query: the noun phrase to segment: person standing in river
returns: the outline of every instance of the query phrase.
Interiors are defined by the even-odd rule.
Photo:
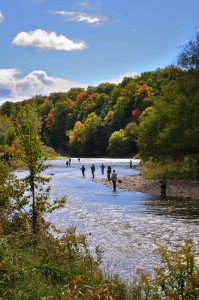
[[[107,177],[109,182],[111,179],[110,177],[112,168],[111,168],[110,164],[107,169]]]
[[[95,166],[93,163],[91,166],[91,170],[92,176],[94,179]]]
[[[111,175],[111,179],[113,184],[113,191],[116,192],[116,188],[117,178],[117,174],[114,169]]]
[[[100,167],[101,167],[102,176],[104,173],[105,165],[102,163]]]
[[[161,184],[160,188],[161,186],[161,198],[166,198],[167,181],[166,176],[167,175],[164,175],[162,180],[159,181]]]
[[[83,178],[85,175],[85,166],[83,164],[81,168],[80,168],[82,172]]]

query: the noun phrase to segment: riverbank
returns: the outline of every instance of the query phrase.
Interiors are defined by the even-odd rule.
[[[150,180],[144,179],[142,175],[138,175],[134,176],[124,177],[118,178],[117,188],[126,190],[130,191],[147,193],[149,194],[156,195],[160,195],[160,184],[158,180]],[[180,197],[190,199],[195,199],[199,200],[199,181],[183,180],[167,180],[167,196],[169,197],[173,197],[177,198]],[[96,182],[98,182],[108,186],[112,187],[112,182],[111,182],[106,179],[102,179],[98,181]]]

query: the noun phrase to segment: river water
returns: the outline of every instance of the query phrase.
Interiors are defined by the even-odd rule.
[[[181,244],[184,239],[192,239],[196,248],[199,249],[199,205],[198,201],[187,199],[162,199],[156,196],[139,192],[130,192],[118,189],[114,194],[111,188],[95,182],[92,178],[90,167],[93,162],[96,166],[95,179],[106,178],[106,172],[102,176],[100,165],[103,161],[106,167],[110,164],[113,169],[115,169],[118,175],[118,179],[123,176],[133,176],[140,172],[134,168],[129,168],[129,159],[85,159],[81,158],[81,162],[78,162],[77,158],[72,158],[71,166],[67,167],[64,160],[53,160],[48,162],[52,165],[43,174],[52,178],[51,185],[51,199],[67,196],[67,201],[65,207],[50,214],[44,217],[63,230],[69,227],[76,227],[78,233],[83,233],[88,234],[88,241],[93,255],[95,246],[100,245],[104,252],[103,257],[103,268],[106,274],[118,273],[121,278],[129,280],[134,274],[137,268],[141,268],[148,272],[159,263],[157,255],[154,252],[158,245],[169,246]],[[82,177],[80,168],[83,163],[86,168],[85,177]],[[139,164],[139,160],[133,160],[133,165]]]

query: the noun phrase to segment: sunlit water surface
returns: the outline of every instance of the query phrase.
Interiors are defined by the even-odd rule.
[[[90,167],[93,162],[96,166],[95,179],[106,178],[106,172],[102,176],[100,165],[103,161],[106,167],[110,164],[116,171],[119,178],[123,176],[132,176],[138,174],[138,170],[129,168],[129,159],[82,159],[79,163],[77,158],[72,158],[72,162],[70,167],[66,167],[65,161],[61,160],[48,161],[52,166],[46,170],[44,174],[46,176],[52,177],[51,186],[51,199],[67,196],[66,207],[44,217],[63,230],[69,227],[76,227],[78,233],[83,233],[88,234],[88,241],[93,255],[95,246],[100,245],[104,251],[102,267],[106,273],[117,273],[123,278],[128,280],[134,275],[137,268],[141,268],[148,272],[159,263],[158,258],[154,251],[158,245],[168,246],[174,244],[180,243],[185,239],[192,239],[196,248],[199,248],[199,203],[193,200],[173,199],[168,199],[164,200],[159,197],[144,193],[138,192],[130,192],[118,189],[116,193],[112,193],[112,189],[96,182],[92,179]],[[86,168],[85,177],[82,177],[80,168],[83,163]],[[138,164],[139,160],[133,160],[134,165]]]

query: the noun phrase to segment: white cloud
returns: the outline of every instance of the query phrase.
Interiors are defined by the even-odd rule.
[[[82,50],[86,48],[87,47],[85,43],[86,42],[75,42],[70,40],[64,36],[62,35],[57,36],[55,32],[48,32],[44,30],[38,29],[33,31],[27,32],[22,32],[18,34],[17,35],[13,40],[12,43],[13,44],[17,46],[30,46],[44,50],[54,50],[65,51]]]
[[[15,69],[0,69],[0,90],[5,89],[12,89],[15,83],[15,77],[20,73]]]
[[[65,17],[66,19],[67,20],[73,22],[79,22],[86,23],[94,25],[100,25],[104,24],[107,20],[108,18],[104,16],[99,15],[95,16],[89,15],[88,14],[83,12],[65,11],[53,11],[50,13],[54,14],[58,14]]]
[[[118,84],[122,82],[125,77],[130,77],[134,78],[138,76],[139,76],[139,74],[135,72],[128,72],[126,73],[125,73],[117,77],[117,78],[105,81],[103,82],[110,82],[108,83]]]
[[[69,81],[61,78],[54,77],[48,76],[46,72],[40,70],[36,70],[23,77],[21,76],[21,72],[16,69],[0,69],[0,105],[7,101],[16,102],[31,98],[37,95],[48,96],[52,93],[57,92],[66,92],[72,88],[78,87],[87,88],[90,84],[83,84],[76,82]],[[105,81],[103,82],[107,82],[116,84],[121,83],[124,77],[136,77],[139,75],[134,72],[132,73],[125,73],[114,79]]]
[[[4,17],[2,13],[2,11],[0,11],[0,23],[3,23],[4,19]]]
[[[15,69],[0,69],[0,105],[7,101],[15,102],[25,100],[23,99],[28,99],[36,95],[40,95],[47,96],[51,93],[58,92],[66,92],[72,88],[77,87],[87,88],[88,85],[70,81],[55,77],[48,76],[45,72],[40,70],[36,70],[30,73],[26,76],[21,78],[19,76],[20,72]]]

